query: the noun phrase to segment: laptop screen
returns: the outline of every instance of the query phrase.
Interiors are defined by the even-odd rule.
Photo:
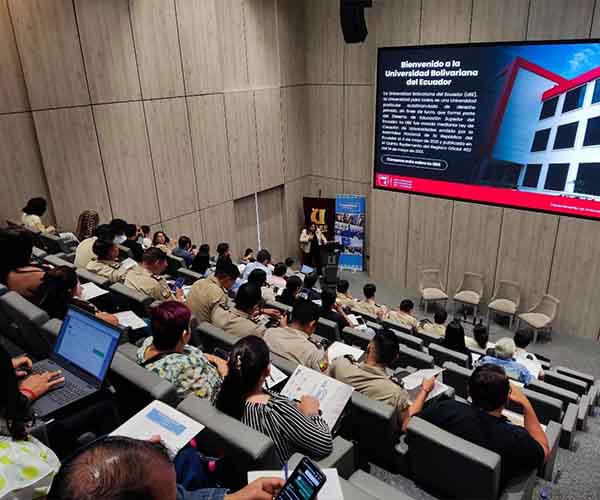
[[[97,319],[93,316],[77,310],[69,308],[64,320],[54,349],[54,353],[84,371],[103,382],[112,360],[120,338],[120,330]]]

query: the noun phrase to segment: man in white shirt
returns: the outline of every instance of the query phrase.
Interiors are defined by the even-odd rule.
[[[245,267],[243,276],[242,277],[243,280],[248,280],[248,277],[252,271],[256,269],[260,269],[264,270],[267,275],[267,280],[271,277],[272,273],[271,269],[269,265],[271,261],[271,255],[269,251],[265,249],[261,249],[256,256],[256,261],[250,263]]]
[[[531,373],[538,378],[543,378],[543,372],[542,367],[534,353],[527,352],[526,348],[533,339],[533,335],[531,331],[524,329],[519,329],[514,336],[514,340],[516,347],[514,354],[515,360],[526,366]]]

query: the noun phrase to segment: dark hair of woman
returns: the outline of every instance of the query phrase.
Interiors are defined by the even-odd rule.
[[[22,209],[25,214],[32,215],[36,215],[41,217],[46,211],[47,207],[47,203],[45,199],[41,197],[30,198],[25,207]]]
[[[72,304],[73,294],[78,282],[78,278],[74,269],[66,266],[62,266],[48,270],[45,274],[39,287],[35,301],[41,309],[45,310],[51,318],[64,319],[69,305]]]
[[[464,330],[462,325],[459,320],[454,319],[446,326],[445,337],[441,345],[446,348],[467,355],[468,359],[468,368],[472,367],[472,358],[470,350],[466,347]]]
[[[0,283],[5,283],[10,272],[23,267],[30,265],[33,246],[33,236],[27,231],[23,231],[16,229],[2,229],[0,232],[0,246],[2,249],[2,259],[0,259]]]
[[[245,401],[248,395],[256,389],[262,375],[269,365],[270,361],[270,354],[269,349],[263,339],[255,336],[249,336],[240,340],[234,345],[229,357],[228,364],[229,371],[222,384],[214,405],[221,411],[240,421],[244,413]]]
[[[169,244],[170,240],[166,234],[162,231],[156,231],[153,236],[152,243],[152,245],[157,245],[158,243],[157,239],[160,234],[161,234],[164,236],[165,240],[165,244]]]
[[[18,383],[14,368],[10,356],[4,348],[0,345],[0,376],[2,381],[2,389],[0,389],[0,417],[6,421],[8,431],[11,437],[15,440],[22,440],[26,438],[27,434],[27,425],[31,420],[28,401],[26,397],[19,392]]]

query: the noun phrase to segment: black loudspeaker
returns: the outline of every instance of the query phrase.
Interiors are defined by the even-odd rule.
[[[340,0],[340,16],[342,32],[346,43],[359,43],[364,42],[368,34],[364,9],[372,6],[372,0]]]

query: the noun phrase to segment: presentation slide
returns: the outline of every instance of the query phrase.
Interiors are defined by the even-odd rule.
[[[374,187],[379,188],[591,218],[600,218],[600,43],[587,41],[458,45],[379,48],[377,91],[374,174]]]

